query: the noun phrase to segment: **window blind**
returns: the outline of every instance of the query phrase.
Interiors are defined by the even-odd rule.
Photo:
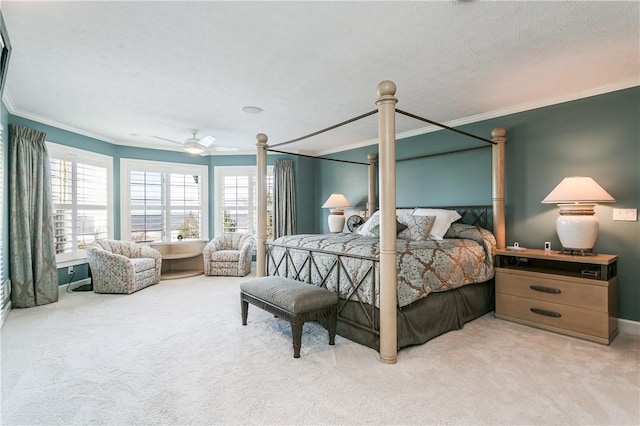
[[[174,241],[180,239],[191,239],[204,237],[202,220],[203,201],[202,176],[191,173],[179,173],[137,170],[131,170],[129,174],[130,194],[131,240],[139,242],[162,241]]]
[[[240,232],[253,234],[257,233],[257,183],[255,167],[239,166],[219,166],[215,168],[216,178],[216,229],[218,233]],[[267,177],[267,237],[269,238],[273,235],[272,231],[273,201],[273,168],[269,165]]]
[[[111,237],[113,233],[111,229],[111,176],[112,158],[56,144],[48,144],[51,179],[55,249],[58,263],[85,257],[85,245],[96,240]]]

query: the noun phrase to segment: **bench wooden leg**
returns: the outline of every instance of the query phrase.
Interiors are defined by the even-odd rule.
[[[294,316],[291,321],[291,327],[293,340],[294,358],[300,358],[301,340],[303,326],[303,322],[299,318]]]
[[[248,302],[241,297],[241,309],[242,325],[247,325],[248,311]]]
[[[330,346],[335,344],[335,340],[337,321],[337,308],[334,308],[331,313],[329,317],[328,331],[329,333],[329,342]]]

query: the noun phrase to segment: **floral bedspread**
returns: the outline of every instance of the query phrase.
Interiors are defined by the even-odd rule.
[[[379,239],[352,234],[305,234],[280,237],[268,247],[267,275],[279,275],[323,286],[338,293],[341,299],[357,300],[367,304],[379,305]],[[448,290],[469,284],[483,282],[493,278],[494,272],[493,260],[495,247],[495,238],[488,230],[474,226],[454,223],[442,241],[421,241],[397,240],[397,295],[399,307],[405,306],[434,292]]]

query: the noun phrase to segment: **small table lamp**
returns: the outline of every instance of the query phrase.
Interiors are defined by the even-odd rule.
[[[560,215],[556,222],[556,230],[564,251],[585,253],[592,251],[598,236],[599,221],[595,214],[594,207],[599,202],[612,202],[616,200],[590,177],[575,176],[564,178],[545,198],[541,203],[556,203],[560,208]]]
[[[336,233],[342,232],[345,222],[344,213],[343,209],[351,206],[343,194],[333,193],[322,206],[322,208],[330,208],[330,213],[328,218],[329,232]]]

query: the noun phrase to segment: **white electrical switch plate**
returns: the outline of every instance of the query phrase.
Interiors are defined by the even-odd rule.
[[[618,209],[614,208],[613,211],[613,220],[616,221],[637,221],[637,209]]]

